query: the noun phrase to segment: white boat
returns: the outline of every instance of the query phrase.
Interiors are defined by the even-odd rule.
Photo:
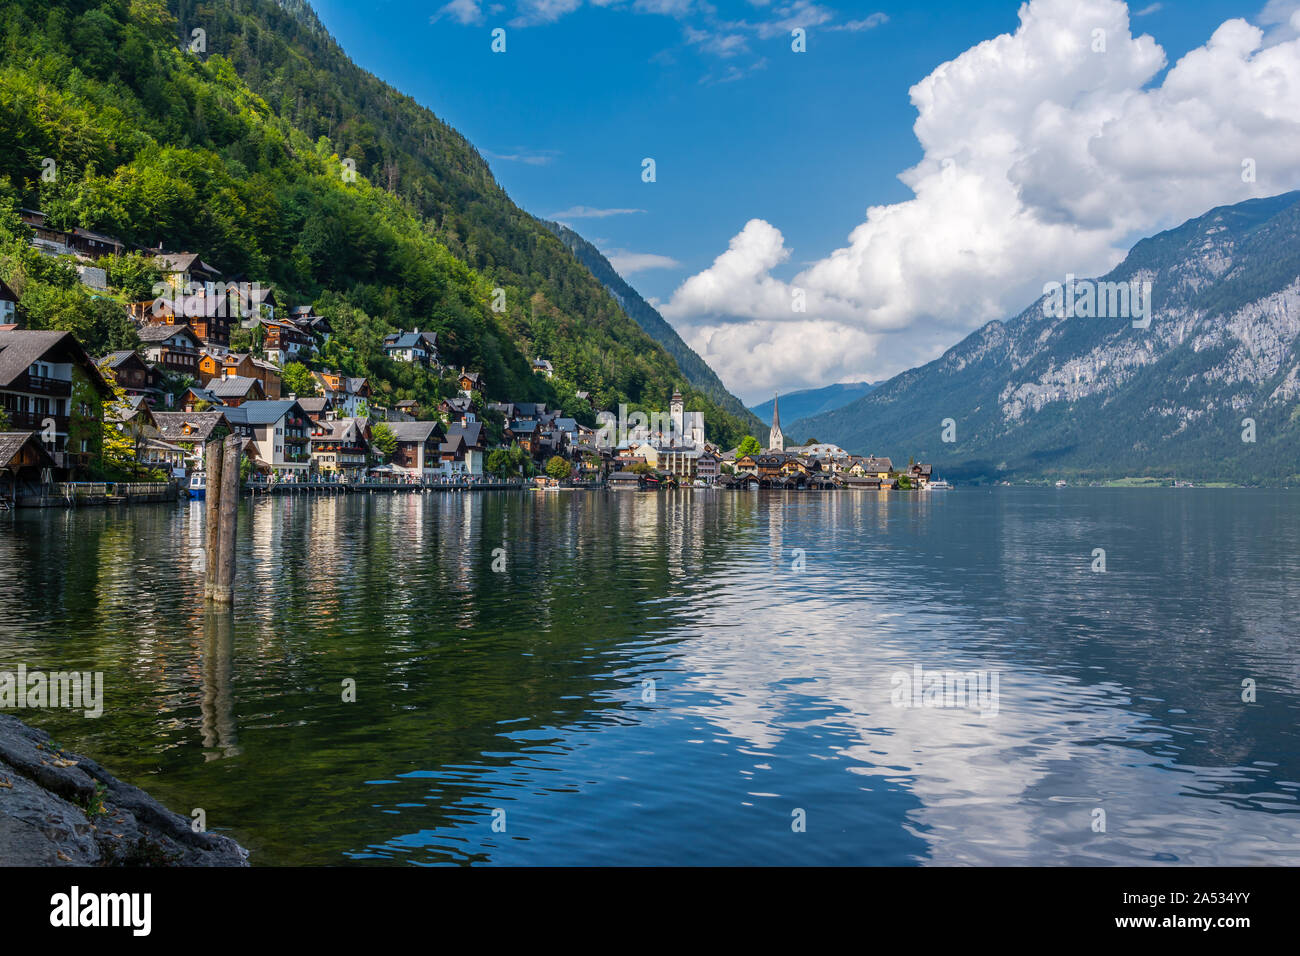
[[[1067,487],[1067,482],[1064,480],[1058,480],[1055,484],[1055,488],[1063,488]]]
[[[190,475],[188,490],[190,498],[194,500],[205,500],[206,494],[206,475],[205,471],[195,471]]]
[[[926,487],[931,490],[951,490],[953,486],[945,480],[941,479],[929,483]]]

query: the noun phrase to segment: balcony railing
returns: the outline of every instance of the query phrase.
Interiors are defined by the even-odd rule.
[[[49,413],[8,411],[7,414],[13,430],[20,431],[32,431],[43,430],[45,419],[54,419],[56,432],[67,433],[69,425],[69,416],[53,415]]]
[[[6,389],[9,391],[24,392],[63,397],[71,396],[71,382],[67,380],[54,378],[46,376],[34,376],[27,372]]]

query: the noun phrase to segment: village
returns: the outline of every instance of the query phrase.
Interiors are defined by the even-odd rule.
[[[367,378],[330,369],[319,358],[335,329],[311,304],[282,305],[270,286],[223,274],[196,254],[147,250],[161,278],[151,299],[126,305],[140,345],[92,357],[71,332],[22,328],[20,297],[0,279],[0,507],[55,506],[80,500],[165,500],[183,494],[204,497],[206,445],[232,434],[242,440],[241,484],[247,489],[279,493],[328,488],[480,488],[510,486],[635,489],[678,487],[809,490],[925,490],[947,486],[933,481],[932,465],[913,463],[898,469],[888,457],[858,456],[827,442],[787,447],[776,407],[766,449],[752,436],[728,451],[708,442],[702,412],[686,412],[680,391],[670,396],[667,414],[646,414],[602,411],[594,428],[540,402],[489,401],[482,372],[444,366],[436,331],[393,331],[382,341],[385,357],[454,381],[455,393],[426,408],[411,398],[381,405]],[[83,283],[94,290],[107,288],[101,257],[123,253],[126,244],[108,235],[50,228],[40,211],[22,210],[34,247],[47,256],[71,258]],[[551,362],[539,356],[531,364],[535,375],[553,375]],[[294,392],[286,382],[286,365],[296,368]]]

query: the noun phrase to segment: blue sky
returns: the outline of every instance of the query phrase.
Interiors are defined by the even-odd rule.
[[[430,108],[474,142],[514,200],[535,215],[561,219],[599,246],[746,400],[756,400],[773,390],[889,375],[934,355],[989,318],[1024,307],[975,287],[963,302],[960,276],[930,303],[903,302],[857,264],[849,288],[831,260],[873,206],[905,205],[917,195],[898,175],[936,155],[937,144],[960,140],[959,157],[1003,135],[1028,140],[1027,127],[998,113],[997,122],[953,136],[954,116],[982,115],[981,82],[943,95],[969,100],[935,108],[947,127],[923,145],[913,127],[919,113],[908,92],[944,63],[999,35],[1016,35],[1030,52],[1043,36],[1088,29],[1094,20],[1111,32],[1106,71],[1043,95],[1065,109],[1081,111],[1099,89],[1111,94],[1119,76],[1136,91],[1157,89],[1181,57],[1205,44],[1223,22],[1239,16],[1259,24],[1262,2],[1134,3],[1131,10],[1115,0],[1083,0],[1066,10],[1061,0],[1036,0],[1038,28],[1022,22],[1015,2],[849,3],[642,0],[416,3],[405,0],[363,4],[316,0],[317,13],[354,60]],[[1103,267],[1131,237],[1203,210],[1163,199],[1138,215],[1116,215],[1098,235],[1087,221],[1076,261],[1034,262],[1015,295],[1070,267]],[[792,325],[759,300],[787,295],[803,274],[810,291],[809,325]],[[710,269],[730,244],[755,249],[755,267],[741,255],[744,288]],[[1031,73],[1010,89],[1020,115],[1034,111]],[[1012,57],[981,60],[971,52],[972,70],[990,71],[989,90],[999,89],[997,70]],[[1245,199],[1229,183],[1202,190],[1196,201]],[[1068,218],[1091,216],[1064,195],[1046,203]],[[814,338],[821,344],[801,363],[790,359],[791,345]],[[790,27],[805,24],[807,52],[792,52]],[[1290,183],[1290,169],[1257,185],[1256,195]],[[642,158],[655,158],[657,182],[641,182]],[[1271,16],[1285,31],[1289,5],[1273,0]],[[492,29],[506,29],[506,53],[491,52]],[[931,225],[921,216],[912,230],[970,228],[959,223]],[[1046,156],[1051,149],[1036,141],[1019,156]],[[1112,95],[1108,117],[1122,121],[1125,107]],[[1018,189],[1024,187],[1021,162],[1009,164]],[[1162,56],[1136,40],[1151,34]],[[944,281],[924,273],[911,283]]]

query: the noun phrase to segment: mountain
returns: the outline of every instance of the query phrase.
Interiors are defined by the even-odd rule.
[[[1044,316],[1045,296],[1013,319],[988,323],[931,363],[896,376],[853,404],[801,422],[799,427],[858,452],[929,461],[946,477],[972,481],[1053,477],[1084,480],[1144,476],[1257,484],[1288,484],[1300,481],[1300,234],[1300,191],[1223,207],[1140,242],[1102,281],[1150,281],[1153,301],[1149,329],[1134,328],[1131,319]],[[943,421],[952,419],[955,441],[943,442]]]
[[[674,328],[625,281],[596,247],[570,228],[559,223],[547,222],[547,226],[588,270],[599,280],[627,314],[672,356],[688,382],[718,403],[721,408],[747,422],[753,433],[757,436],[764,426],[741,401],[729,392],[715,373],[696,352],[683,341]]]
[[[854,383],[841,383],[814,389],[804,389],[779,396],[781,414],[792,435],[797,433],[802,438],[800,419],[831,411],[847,404],[871,391],[876,386],[866,381]],[[771,426],[774,400],[770,400],[748,409],[765,424]]]
[[[449,384],[383,357],[382,335],[399,328],[437,331],[447,360],[485,373],[489,397],[549,402],[590,423],[598,407],[665,408],[674,387],[682,384],[688,407],[703,411],[712,438],[731,445],[750,429],[750,418],[725,410],[686,376],[671,355],[647,334],[545,225],[512,203],[476,149],[429,110],[353,64],[306,4],[297,0],[130,0],[6,0],[0,26],[0,275],[19,291],[30,326],[76,325],[94,351],[123,343],[103,313],[148,285],[140,260],[110,268],[110,297],[91,301],[65,273],[27,255],[17,207],[39,207],[55,228],[79,227],[116,236],[132,244],[196,252],[227,275],[272,285],[281,304],[314,304],[337,330],[323,364],[372,379],[380,401],[436,398]],[[532,373],[531,359],[548,358],[557,372],[551,381]]]

